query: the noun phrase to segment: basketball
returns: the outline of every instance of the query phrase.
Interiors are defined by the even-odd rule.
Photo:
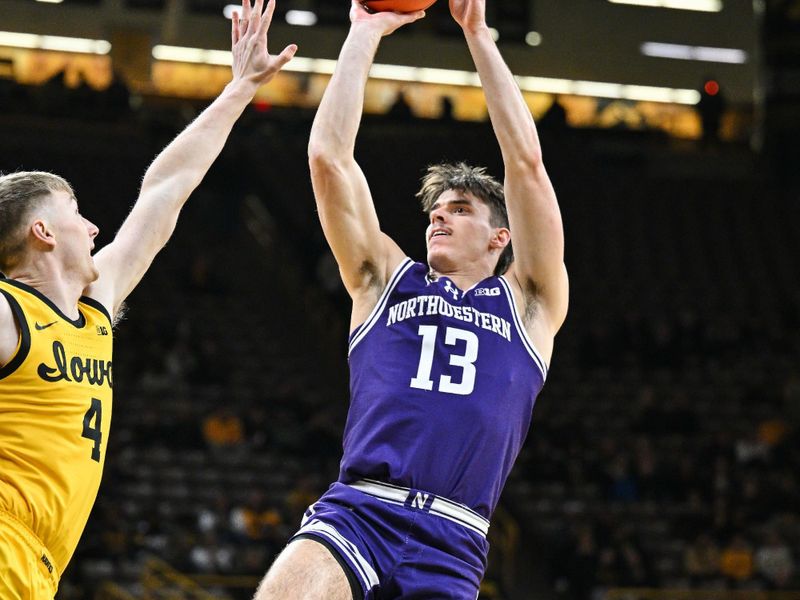
[[[362,3],[373,12],[385,12],[390,11],[404,13],[409,13],[421,10],[425,10],[433,4],[436,0],[367,0]]]

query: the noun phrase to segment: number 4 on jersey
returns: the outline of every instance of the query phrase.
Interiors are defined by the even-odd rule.
[[[462,368],[461,382],[454,383],[450,375],[441,375],[439,379],[438,391],[452,394],[465,395],[472,393],[475,383],[476,369],[474,364],[478,356],[479,339],[475,333],[457,328],[447,327],[445,333],[445,344],[452,347],[459,341],[466,342],[464,354],[451,354],[449,358],[449,365]],[[430,325],[420,325],[417,333],[422,337],[422,346],[417,374],[410,382],[410,387],[429,391],[433,389],[434,382],[431,378],[436,338],[439,327]]]
[[[102,402],[98,399],[92,397],[90,407],[84,415],[82,437],[92,440],[94,444],[91,455],[91,459],[100,463],[100,447],[102,440],[102,433],[101,429],[102,419]],[[94,418],[94,426],[91,425]]]

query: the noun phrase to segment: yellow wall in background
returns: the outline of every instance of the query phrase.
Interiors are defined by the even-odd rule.
[[[674,104],[609,100],[578,96],[560,96],[559,100],[565,109],[568,124],[573,127],[627,128],[636,130],[651,129],[662,130],[677,138],[697,138],[700,134],[700,122],[693,107]],[[415,115],[421,118],[439,118],[442,110],[442,98],[449,97],[453,104],[453,113],[456,119],[468,121],[486,121],[488,115],[482,91],[478,88],[435,84],[412,83],[373,79],[368,82],[365,98],[365,112],[376,115],[386,112],[395,100],[399,91],[403,91]],[[95,89],[103,89],[111,83],[113,66],[109,56],[93,55],[0,47],[0,59],[12,64],[13,77],[21,84],[39,85],[64,70],[67,86],[76,87],[83,80]],[[224,66],[158,61],[152,61],[151,82],[134,88],[133,92],[194,99],[210,99],[216,96],[230,79],[230,69]],[[329,75],[283,72],[258,92],[256,99],[276,106],[313,108],[318,105],[329,79]],[[525,99],[535,118],[542,118],[555,99],[552,94],[525,92]],[[724,121],[724,134],[730,138],[743,138],[750,119],[733,113]]]
[[[8,59],[12,65],[13,78],[18,82],[25,85],[37,85],[43,83],[60,72],[64,70],[68,87],[77,87],[81,81],[86,81],[92,88],[103,89],[110,84],[112,77],[112,64],[109,56],[74,53],[57,52],[4,47],[0,47],[0,59]]]

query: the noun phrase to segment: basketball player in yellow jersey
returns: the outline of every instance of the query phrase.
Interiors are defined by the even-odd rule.
[[[0,270],[7,278],[0,281],[0,600],[53,599],[61,575],[75,550],[95,499],[101,479],[112,411],[112,324],[122,304],[171,235],[182,206],[220,152],[234,124],[261,84],[268,82],[297,51],[293,44],[275,56],[267,52],[267,33],[275,1],[256,0],[254,8],[244,0],[241,15],[234,15],[232,26],[233,78],[218,98],[157,157],[144,176],[138,200],[113,240],[92,257],[97,228],[80,214],[74,192],[63,178],[44,172],[21,172],[0,176]]]

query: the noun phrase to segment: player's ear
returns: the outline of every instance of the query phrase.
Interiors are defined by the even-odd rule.
[[[34,240],[38,243],[51,248],[55,247],[56,241],[54,232],[45,220],[41,219],[36,219],[32,224],[29,231]]]
[[[494,249],[498,249],[502,250],[504,248],[510,243],[511,239],[510,230],[504,227],[499,227],[501,228],[496,228],[490,242],[490,248]]]

